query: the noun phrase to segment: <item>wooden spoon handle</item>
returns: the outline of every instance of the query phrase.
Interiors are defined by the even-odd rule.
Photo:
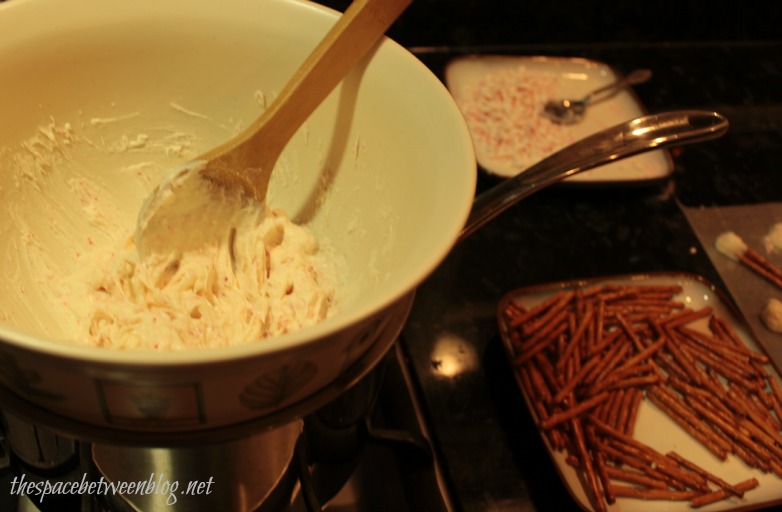
[[[348,73],[371,49],[412,0],[355,0],[348,8],[295,73],[265,112],[241,133],[230,141],[209,151],[201,159],[215,162],[217,167],[229,173],[242,173],[229,180],[244,187],[246,191],[264,202],[272,170],[280,154],[300,126]]]

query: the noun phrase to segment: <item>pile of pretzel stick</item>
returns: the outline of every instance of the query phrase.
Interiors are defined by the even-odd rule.
[[[510,300],[504,303],[499,324],[511,348],[514,368],[538,419],[539,425],[554,450],[566,452],[567,462],[574,467],[595,510],[604,510],[619,497],[642,499],[686,501],[695,508],[730,498],[739,498],[760,484],[756,478],[730,483],[674,452],[662,453],[632,437],[641,401],[652,403],[721,461],[733,455],[752,468],[782,477],[782,391],[770,372],[767,355],[748,349],[728,321],[708,307],[692,310],[676,299],[683,289],[677,285],[633,284],[606,284],[563,290],[527,309]]]

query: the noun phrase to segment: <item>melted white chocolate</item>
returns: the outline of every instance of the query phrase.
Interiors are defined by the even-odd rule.
[[[176,253],[152,253],[141,260],[131,237],[121,250],[110,249],[86,254],[80,271],[66,282],[73,295],[87,299],[70,304],[78,322],[77,342],[111,348],[172,350],[226,346],[254,341],[300,329],[323,320],[333,310],[339,261],[332,251],[319,245],[308,230],[289,221],[283,212],[270,211],[263,214],[250,211],[245,213],[225,236],[197,249]]]

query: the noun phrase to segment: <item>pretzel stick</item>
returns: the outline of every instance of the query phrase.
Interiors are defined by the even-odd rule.
[[[606,305],[604,300],[601,298],[597,298],[597,308],[594,326],[594,337],[593,341],[588,348],[588,353],[590,354],[594,353],[593,349],[602,343],[605,324],[604,325],[605,317],[605,309]]]
[[[598,441],[594,431],[594,427],[587,425],[583,429],[589,454],[593,457],[595,470],[601,485],[606,503],[611,504],[615,503],[615,498],[610,489],[610,478],[607,473],[606,455],[598,447]]]
[[[668,485],[665,483],[638,472],[625,470],[617,468],[608,465],[605,469],[607,476],[613,479],[636,484],[652,488],[663,489],[668,489]]]
[[[635,392],[639,388],[629,388],[624,395],[614,427],[618,430],[624,433],[627,423],[627,419],[632,410],[632,405],[635,400]]]
[[[587,450],[580,419],[574,418],[570,420],[571,429],[575,441],[576,451],[580,460],[588,488],[591,492],[592,500],[597,510],[606,511],[605,502],[598,481],[599,479],[593,466],[591,458]]]
[[[763,277],[778,288],[782,289],[782,272],[771,263],[758,253],[749,247],[744,253],[739,256],[739,260],[748,267]]]
[[[627,388],[631,387],[651,385],[658,383],[661,379],[658,373],[653,373],[651,374],[626,378],[606,386],[605,390],[610,391],[610,390]]]
[[[556,294],[532,308],[526,311],[522,311],[521,307],[512,302],[508,304],[521,314],[511,314],[509,325],[510,329],[515,329],[528,322],[545,311],[560,303],[565,304],[573,292],[565,292],[563,291]],[[509,313],[507,307],[505,313]],[[567,300],[563,300],[565,297]]]
[[[775,378],[771,377],[767,377],[767,381],[771,390],[771,393],[775,399],[774,402],[775,404],[774,409],[776,413],[778,420],[782,422],[782,391]]]
[[[610,409],[606,418],[605,423],[612,426],[612,427],[617,428],[618,419],[620,408],[624,401],[624,396],[627,392],[623,389],[618,389],[612,393],[613,398]]]
[[[684,308],[683,303],[670,301],[666,299],[646,298],[640,298],[624,301],[620,304],[607,307],[606,312],[610,314],[620,313],[624,315],[643,313],[647,315],[660,316],[670,314],[673,312]]]
[[[566,362],[570,360],[571,356],[580,343],[583,336],[587,328],[591,323],[593,316],[593,311],[591,305],[587,307],[587,308],[576,329],[572,334],[568,345],[566,348],[564,353],[560,355],[558,362],[555,366],[558,370],[562,370]]]
[[[617,314],[616,318],[619,325],[631,341],[637,350],[643,350],[644,346],[642,342],[641,342],[633,328],[630,326],[622,314]]]
[[[731,493],[724,489],[720,489],[694,498],[690,501],[690,507],[697,508],[717,502],[730,497]],[[751,479],[738,483],[734,487],[743,494],[744,493],[757,487],[760,484],[756,478],[751,478]]]
[[[628,298],[637,296],[638,290],[631,287],[624,287],[620,287],[610,288],[608,287],[604,288],[601,294],[602,295],[602,299],[606,304]]]
[[[634,394],[633,401],[630,407],[630,411],[628,414],[627,422],[622,431],[626,435],[631,436],[633,435],[636,422],[637,414],[640,404],[644,397],[643,391],[637,389],[632,393]]]
[[[569,408],[551,415],[548,419],[540,423],[540,427],[545,430],[554,427],[554,426],[569,420],[595,407],[595,406],[608,399],[610,396],[607,392],[603,392]]]
[[[564,382],[567,382],[573,379],[576,371],[575,366],[576,366],[574,358],[569,358],[566,363],[564,372],[560,373],[564,376]]]
[[[590,414],[594,415],[603,421],[607,421],[608,416],[610,412],[612,404],[612,399],[605,401],[593,410]],[[614,394],[611,394],[611,397],[613,398]]]
[[[686,308],[683,302],[673,300],[673,295],[667,294],[639,293],[636,298],[629,298],[621,302],[623,307],[635,307],[640,306],[644,307],[649,306],[665,311],[680,310]]]
[[[674,460],[682,466],[702,476],[709,481],[715,484],[721,488],[738,497],[743,497],[744,491],[737,487],[726,482],[712,473],[707,471],[699,466],[681,456],[675,452],[669,452],[666,455]]]
[[[713,309],[710,307],[704,307],[695,311],[687,309],[680,312],[672,314],[664,318],[661,322],[666,326],[670,328],[676,327],[681,325],[688,324],[700,319],[709,317],[713,313]]]
[[[703,495],[699,491],[677,491],[665,489],[653,489],[631,486],[620,486],[612,485],[611,488],[613,494],[618,497],[628,497],[645,500],[689,501]]]
[[[602,486],[605,499],[608,504],[611,504],[615,503],[615,496],[611,490],[610,477],[607,471],[609,468],[606,463],[605,459],[605,455],[602,451],[596,450],[595,452],[596,466],[596,470]]]
[[[623,368],[635,366],[639,364],[647,364],[651,366],[657,366],[650,361],[656,353],[664,347],[666,342],[664,338],[661,338],[656,341],[625,361],[623,363],[616,371],[621,371]],[[646,363],[642,362],[646,361]]]

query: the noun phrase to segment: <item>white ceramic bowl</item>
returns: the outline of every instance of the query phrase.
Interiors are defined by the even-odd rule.
[[[410,293],[440,262],[451,248],[470,210],[475,186],[475,160],[466,124],[444,86],[408,52],[388,39],[342,83],[293,138],[273,174],[269,202],[331,241],[349,262],[350,290],[342,311],[318,325],[274,339],[223,349],[176,352],[119,352],[70,344],[57,309],[42,291],[49,279],[73,271],[78,252],[119,230],[132,230],[141,201],[168,170],[227,138],[256,117],[339,15],[314,3],[292,0],[138,0],[130,3],[95,0],[12,0],[0,5],[0,202],[4,211],[0,219],[0,380],[6,391],[45,412],[101,428],[153,432],[211,429],[246,422],[292,407],[327,387],[378,343],[390,345],[407,317]],[[95,229],[94,190],[101,190],[108,228]],[[46,276],[35,270],[44,262],[53,270]],[[35,161],[35,165],[19,165],[19,158]]]

